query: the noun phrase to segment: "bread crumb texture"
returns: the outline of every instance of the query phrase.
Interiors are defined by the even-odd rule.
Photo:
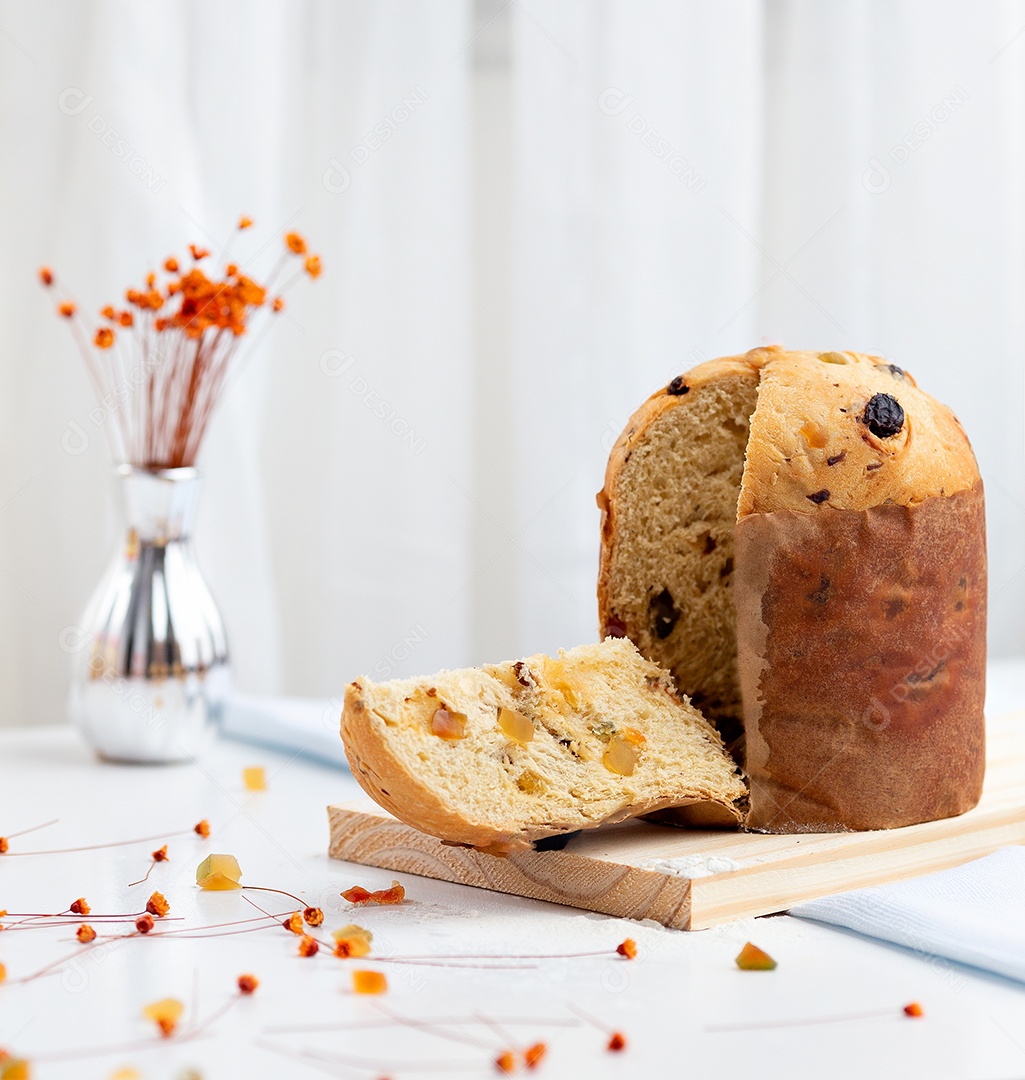
[[[746,784],[712,726],[678,693],[669,673],[642,657],[627,639],[612,639],[547,656],[539,654],[520,661],[438,673],[432,677],[377,684],[359,678],[347,689],[341,733],[353,773],[370,796],[402,820],[447,841],[504,854],[538,839],[666,808],[705,803],[716,804],[720,823],[739,822],[746,806]]]

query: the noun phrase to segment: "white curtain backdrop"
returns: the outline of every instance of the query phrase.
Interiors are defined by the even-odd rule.
[[[249,254],[295,227],[324,255],[324,277],[294,292],[286,318],[243,363],[200,459],[207,478],[196,545],[228,626],[239,687],[251,692],[336,696],[357,672],[398,675],[571,645],[595,637],[596,504],[610,443],[643,397],[694,362],[765,343],[881,351],[955,408],[973,440],[987,484],[991,562],[991,652],[1025,652],[1025,3],[663,2],[231,3],[0,3],[0,723],[60,722],[67,679],[66,628],[74,625],[119,536],[105,437],[78,356],[34,276],[40,263],[53,264],[85,309],[96,309],[190,239],[218,249],[241,211],[257,218]],[[256,272],[274,261],[270,248],[253,261]]]

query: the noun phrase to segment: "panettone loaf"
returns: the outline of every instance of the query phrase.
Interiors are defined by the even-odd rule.
[[[521,661],[439,673],[431,677],[375,684],[361,677],[348,686],[340,729],[352,773],[371,797],[398,818],[445,841],[501,855],[526,847],[534,841],[647,813],[670,810],[677,820],[736,826],[747,812],[747,786],[711,724],[676,694],[671,675],[641,656],[627,639],[610,639],[562,652],[555,658],[537,654]]]
[[[982,485],[970,445],[954,414],[919,389],[909,374],[879,358],[849,353],[791,353],[771,347],[701,365],[659,391],[635,414],[611,453],[603,492],[599,614],[603,632],[631,636],[645,655],[671,668],[678,684],[730,736],[743,724],[743,760],[751,781],[750,827],[782,831],[890,827],[962,813],[978,800],[983,776],[986,571]]]

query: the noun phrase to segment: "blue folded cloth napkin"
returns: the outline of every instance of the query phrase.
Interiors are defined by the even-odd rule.
[[[1007,847],[983,858],[944,871],[810,901],[792,907],[789,914],[848,928],[866,935],[904,946],[922,955],[949,959],[1025,982],[1025,847]]]
[[[221,727],[223,736],[273,748],[289,754],[298,754],[335,765],[346,765],[340,734],[341,701],[314,699],[233,695],[225,705]]]

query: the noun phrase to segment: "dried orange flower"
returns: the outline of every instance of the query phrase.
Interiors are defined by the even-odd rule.
[[[52,271],[49,267],[43,266],[38,272],[40,280],[45,286],[49,286],[53,284],[54,277]]]
[[[381,994],[387,991],[387,979],[383,973],[369,970],[354,970],[352,974],[354,992],[358,994]]]
[[[260,766],[251,766],[243,769],[242,773],[243,781],[245,788],[250,791],[260,791],[266,789],[266,775],[264,767]]]
[[[355,886],[341,893],[342,898],[355,905],[370,904],[394,904],[401,903],[405,897],[404,887],[397,881],[393,881],[391,888],[371,892],[359,886]]]
[[[341,958],[355,958],[367,956],[371,951],[371,944],[373,936],[371,932],[355,924],[350,924],[340,929],[332,932],[332,936],[336,942],[335,955]]]
[[[155,891],[148,900],[146,906],[146,911],[150,914],[158,917],[162,917],[167,915],[170,909],[169,903],[163,895],[159,891]]]
[[[209,250],[200,247],[195,244],[189,244],[189,250],[194,261],[199,261],[206,257],[210,254]]]
[[[619,1032],[614,1032],[611,1036],[607,1045],[607,1050],[613,1052],[618,1052],[626,1049],[626,1040],[624,1035]]]
[[[241,230],[245,230],[253,225],[253,219],[248,216],[244,215],[239,218],[238,227]]]
[[[2,1071],[0,1071],[0,1080],[30,1080],[31,1074],[30,1063],[23,1059],[11,1059],[3,1065]]]
[[[96,332],[94,339],[94,343],[98,348],[107,349],[113,345],[114,341],[114,332],[108,327],[101,327]]]
[[[9,848],[9,843],[8,838],[0,836],[0,854],[4,854],[8,852]]]
[[[75,303],[68,301],[64,301],[58,305],[57,311],[62,317],[71,318],[75,313],[77,309]]]
[[[177,273],[179,269],[179,265],[178,260],[172,256],[166,259],[164,263],[164,269],[169,273]]]
[[[637,948],[635,940],[628,937],[616,947],[616,952],[625,958],[631,960],[635,959],[637,955]]]
[[[134,325],[134,317],[130,311],[123,311],[118,317],[118,321],[122,327],[129,328]]]
[[[210,825],[207,819],[203,819],[195,825],[194,832],[202,838],[208,838],[210,835]]]
[[[903,1009],[904,1014],[910,1017],[919,1018],[924,1016],[924,1011],[921,1005],[917,1002],[913,1002],[904,1006]]]
[[[80,897],[71,904],[69,909],[71,913],[87,916],[91,910],[90,906],[84,897]]]
[[[324,915],[322,910],[317,907],[310,906],[305,908],[303,913],[303,917],[306,923],[312,927],[318,927],[324,922]]]
[[[296,232],[289,232],[285,237],[285,242],[290,251],[296,254],[305,254],[307,250],[306,240]]]
[[[76,936],[79,942],[85,944],[93,941],[96,937],[96,932],[90,925],[82,923],[76,932]]]
[[[115,320],[116,315],[115,309],[110,305],[106,305],[101,311],[101,315],[109,320]]]
[[[309,276],[314,279],[318,278],[322,272],[321,256],[317,255],[309,255],[305,260],[304,267]]]
[[[279,296],[274,299],[272,303],[272,310],[275,312],[279,312],[283,310],[285,306],[285,303],[283,298]]]
[[[184,1004],[177,999],[167,998],[145,1006],[142,1011],[145,1018],[152,1020],[157,1024],[163,1036],[168,1037],[173,1033],[184,1011]]]
[[[219,891],[239,889],[242,872],[237,861],[234,856],[223,854],[212,854],[202,861],[196,870],[196,882],[203,890]]]
[[[251,974],[244,974],[239,976],[238,981],[238,989],[244,995],[250,995],[254,993],[259,984],[258,978]]]
[[[167,845],[163,845],[162,847],[152,852],[151,856],[154,862],[161,862],[169,860]]]
[[[545,1042],[539,1042],[529,1047],[524,1051],[524,1055],[526,1066],[531,1069],[536,1068],[546,1053],[547,1048]]]
[[[293,933],[301,936],[304,935],[302,918],[299,911],[294,911],[283,921],[282,925],[288,930]]]
[[[0,984],[6,979],[6,967],[0,962]]]
[[[155,924],[152,915],[147,912],[136,919],[135,924],[137,931],[142,934],[146,934],[153,930]]]
[[[226,276],[230,277],[234,277],[238,275],[239,271],[238,265],[232,262],[227,264],[225,270]]]
[[[495,1066],[498,1071],[509,1074],[514,1072],[516,1068],[515,1057],[511,1051],[507,1050],[501,1053],[495,1060]]]
[[[738,968],[745,970],[774,970],[778,963],[768,954],[748,941],[735,959]]]
[[[319,944],[315,939],[304,934],[299,943],[298,950],[300,957],[313,957],[319,950]]]

